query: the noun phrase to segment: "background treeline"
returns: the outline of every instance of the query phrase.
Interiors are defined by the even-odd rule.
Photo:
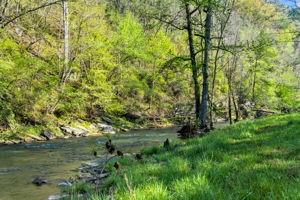
[[[289,9],[259,0],[191,1],[169,0],[106,0],[41,1],[21,0],[23,1],[5,0],[0,2],[0,71],[0,126],[3,131],[17,132],[26,131],[32,127],[53,127],[72,121],[93,121],[105,116],[119,120],[161,123],[173,122],[177,120],[183,120],[195,112],[194,105],[198,98],[194,91],[198,89],[198,94],[203,94],[203,66],[207,60],[207,120],[212,121],[218,118],[237,120],[253,115],[250,111],[261,109],[272,111],[293,111],[300,107],[299,83],[300,66],[300,13],[298,9]],[[67,3],[68,17],[64,19],[63,3]],[[68,54],[66,59],[66,39],[69,44]],[[68,38],[65,37],[67,24],[69,31]],[[191,54],[191,42],[192,38],[194,55]],[[208,25],[208,12],[212,17]]]

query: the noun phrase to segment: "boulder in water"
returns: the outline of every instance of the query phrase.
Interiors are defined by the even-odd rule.
[[[102,131],[104,133],[111,134],[115,134],[116,132],[116,130],[110,125],[99,123],[98,122],[97,126],[101,132]]]
[[[72,186],[72,183],[70,181],[66,180],[62,180],[59,184],[58,182],[58,186],[63,187],[68,187]]]
[[[32,182],[34,184],[38,186],[41,186],[48,183],[49,182],[45,179],[40,177],[35,178]]]
[[[71,135],[77,137],[84,137],[88,136],[88,130],[82,127],[78,128],[76,128],[68,126],[63,126],[59,128],[65,133],[63,134]]]
[[[55,139],[55,135],[51,132],[49,131],[45,131],[40,135],[46,138],[48,140],[50,140]]]

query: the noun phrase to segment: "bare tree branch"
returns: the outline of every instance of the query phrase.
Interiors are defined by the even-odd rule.
[[[34,12],[38,10],[52,5],[57,4],[61,2],[61,0],[56,0],[58,1],[55,1],[43,4],[37,7],[24,11],[21,13],[17,15],[12,17],[7,17],[10,19],[8,19],[3,22],[1,22],[0,27],[1,28],[3,29],[4,28],[11,23],[25,15],[29,13]]]

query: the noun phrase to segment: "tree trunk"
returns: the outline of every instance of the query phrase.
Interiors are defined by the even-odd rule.
[[[233,122],[232,121],[232,103],[231,99],[232,89],[232,70],[230,66],[230,59],[228,62],[228,69],[226,73],[227,80],[228,86],[228,116],[230,124],[231,126]]]
[[[64,83],[68,77],[70,73],[69,64],[69,28],[69,16],[68,1],[66,0],[62,0],[63,6],[63,17],[64,35],[64,65],[61,80]]]
[[[205,37],[204,56],[204,60],[202,70],[203,83],[202,98],[201,105],[200,116],[201,128],[203,128],[207,127],[206,121],[207,121],[208,100],[208,89],[209,85],[208,80],[208,73],[209,61],[210,57],[209,57],[211,46],[211,37],[212,17],[212,6],[209,4],[207,8],[207,13],[205,21]]]
[[[231,80],[231,91],[232,101],[234,106],[235,116],[234,122],[238,122],[239,120],[239,112],[238,103],[236,101],[235,95],[233,90],[232,87],[232,77]],[[234,58],[234,67],[233,72],[235,72],[237,68],[238,60],[238,58],[235,53]],[[232,74],[231,76],[233,76]],[[236,42],[235,43],[236,45]]]
[[[63,11],[63,19],[64,39],[64,63],[63,68],[60,72],[59,77],[60,75],[60,81],[58,85],[58,92],[59,94],[56,101],[53,106],[50,107],[49,112],[49,113],[53,114],[60,102],[62,98],[62,96],[64,92],[64,87],[67,80],[71,72],[71,70],[69,66],[69,17],[68,0],[60,0],[62,1]]]
[[[216,82],[217,70],[217,64],[219,51],[219,47],[216,51],[214,66],[213,72],[212,85],[211,91],[210,104],[210,128],[212,129],[214,127],[213,118],[213,108],[214,94]]]
[[[257,59],[256,57],[253,71],[253,76],[252,91],[252,101],[255,105],[256,99],[255,94],[256,80],[256,76],[258,75],[256,75],[257,61],[258,63]]]
[[[219,56],[221,48],[220,50],[220,48],[223,38],[224,32],[225,34],[225,29],[229,21],[232,11],[233,7],[235,3],[235,0],[233,0],[230,9],[227,8],[223,10],[224,14],[227,12],[227,15],[224,21],[222,19],[220,22],[220,32],[219,37],[217,41],[216,52],[214,58],[214,66],[212,76],[212,85],[210,95],[210,105],[209,109],[210,117],[210,128],[212,129],[214,128],[213,115],[213,109],[215,90],[216,80],[218,64]]]
[[[230,79],[232,78],[229,78],[228,81],[228,87],[229,85],[228,94],[228,114],[230,125],[232,125],[232,109],[231,94],[231,81]]]
[[[192,74],[194,86],[194,90],[195,106],[195,110],[196,122],[199,123],[200,119],[200,89],[198,79],[198,69],[196,59],[196,55],[195,51],[193,33],[193,29],[192,25],[190,8],[188,3],[185,3],[186,14],[186,18],[188,37],[189,45],[190,55],[192,70]]]
[[[232,99],[234,107],[235,113],[235,120],[233,121],[238,122],[239,120],[239,112],[235,97],[234,96],[233,90],[232,92],[231,90]]]

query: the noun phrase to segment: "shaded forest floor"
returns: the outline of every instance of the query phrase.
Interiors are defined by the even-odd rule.
[[[151,200],[176,199],[300,199],[300,114],[292,114],[269,117],[253,121],[245,121],[213,132],[205,137],[176,142],[172,142],[168,150],[161,146],[143,150],[144,157],[143,161],[137,161],[132,158],[126,157],[119,159],[122,168],[117,171],[113,167],[114,162],[110,163],[111,175],[105,182],[103,187],[96,189],[84,184],[77,184],[70,189],[71,193],[85,192],[89,199],[110,199],[109,193],[117,199],[147,199]]]

